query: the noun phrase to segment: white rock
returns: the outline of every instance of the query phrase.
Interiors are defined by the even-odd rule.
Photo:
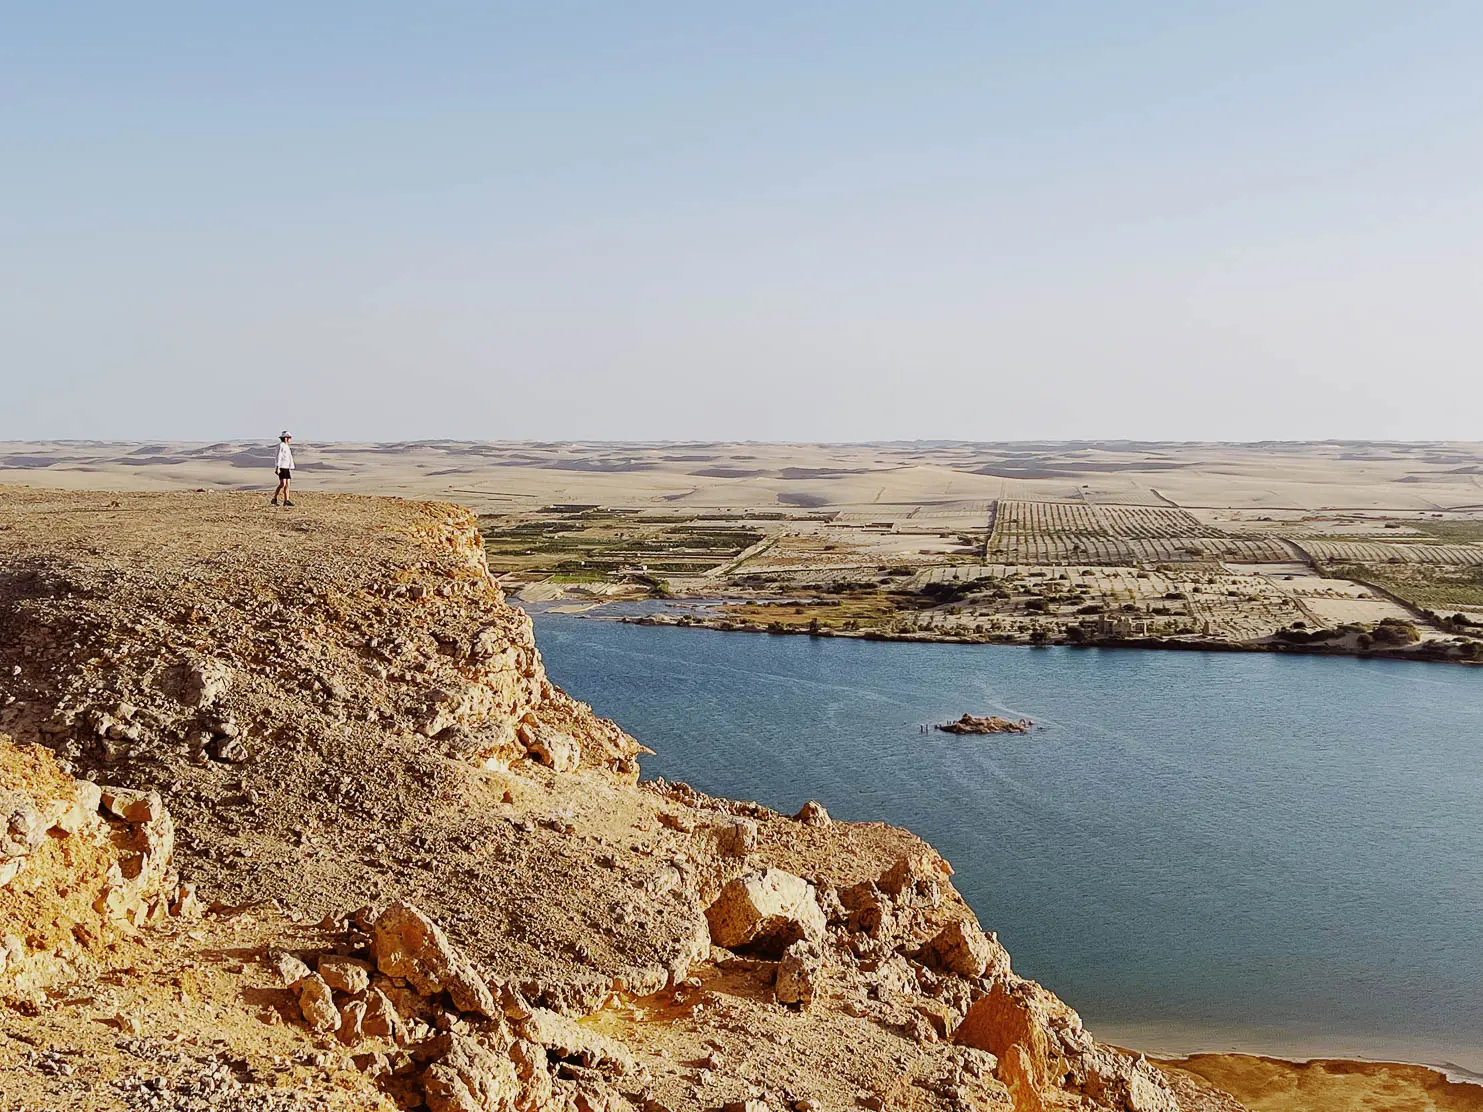
[[[821,949],[815,944],[806,940],[800,940],[790,945],[784,952],[778,966],[775,981],[775,994],[778,1002],[786,1004],[798,1004],[807,1009],[819,991],[823,973],[823,957]]]
[[[776,868],[764,868],[733,880],[726,885],[706,912],[712,943],[728,949],[750,948],[760,953],[779,955],[792,943],[801,939],[816,941],[823,937],[826,924],[813,887],[801,878]]]

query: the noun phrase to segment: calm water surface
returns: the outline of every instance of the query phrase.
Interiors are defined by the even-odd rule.
[[[882,819],[909,827],[935,845],[957,868],[956,884],[987,927],[998,931],[1021,973],[1043,981],[1076,1007],[1099,1035],[1153,1050],[1244,1049],[1277,1053],[1396,1057],[1483,1068],[1483,669],[1311,657],[900,644],[643,627],[560,615],[536,615],[537,637],[553,679],[658,751],[644,761],[644,774],[686,781],[713,794],[759,800],[788,813],[814,797],[843,819]],[[919,726],[966,712],[1028,716],[1046,728],[1025,737],[971,739],[919,734]]]

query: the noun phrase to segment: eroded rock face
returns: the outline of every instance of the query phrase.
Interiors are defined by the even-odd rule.
[[[801,878],[776,868],[763,868],[729,882],[706,912],[713,944],[730,949],[747,949],[761,954],[780,955],[792,943],[800,940],[819,941],[824,934],[826,923],[813,886]]]
[[[458,1010],[493,1017],[500,1013],[488,986],[451,944],[438,926],[412,904],[399,900],[389,906],[376,920],[373,927],[373,951],[378,969],[387,976],[404,978],[423,994],[431,995],[446,991]]]
[[[518,732],[519,738],[534,759],[558,772],[571,772],[580,767],[582,756],[581,744],[571,734],[536,721],[522,722]]]
[[[154,821],[130,824],[130,836],[120,841],[124,852],[108,869],[106,889],[95,904],[96,909],[107,917],[126,920],[137,927],[151,918],[164,918],[172,901],[159,895],[167,886],[172,863],[175,835],[173,820],[168,812],[161,811]]]
[[[0,736],[0,773],[13,778],[22,770],[29,770],[9,787],[0,781],[0,888],[16,886],[38,909],[61,892],[64,900],[75,901],[88,892],[91,912],[105,920],[135,925],[199,911],[192,894],[187,900],[172,872],[175,833],[173,821],[157,793],[133,791],[74,780],[62,774],[49,751],[37,746],[20,747]]]

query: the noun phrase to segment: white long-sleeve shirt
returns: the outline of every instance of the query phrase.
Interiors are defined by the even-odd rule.
[[[288,443],[280,441],[278,445],[275,469],[280,470],[294,470],[294,464],[291,449]]]

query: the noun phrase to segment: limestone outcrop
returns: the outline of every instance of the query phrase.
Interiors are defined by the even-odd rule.
[[[47,908],[80,917],[78,921],[135,926],[195,910],[194,890],[181,888],[172,871],[175,834],[173,822],[156,793],[136,793],[65,776],[49,751],[39,746],[20,746],[0,735],[0,886],[6,898],[0,906],[0,931],[7,927],[31,929],[27,916],[47,914]]]

